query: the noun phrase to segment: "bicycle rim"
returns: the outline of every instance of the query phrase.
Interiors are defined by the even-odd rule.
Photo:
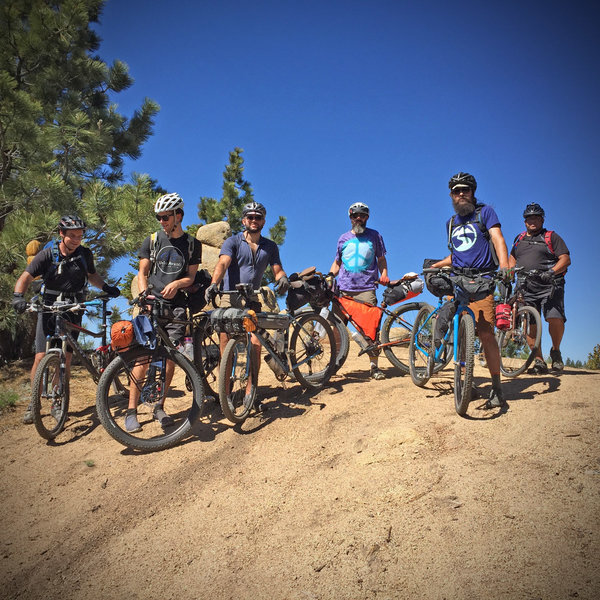
[[[518,310],[513,329],[499,332],[497,337],[501,360],[500,365],[502,374],[509,378],[513,378],[523,373],[533,361],[541,340],[541,317],[534,307],[524,306]],[[528,335],[534,339],[533,349],[529,347],[527,339]],[[531,335],[535,330],[535,335]]]
[[[329,380],[335,369],[336,347],[335,338],[330,322],[316,313],[305,313],[293,321],[290,339],[290,357],[293,372],[298,382],[306,389],[320,389]]]
[[[457,345],[456,352],[456,359],[454,370],[454,396],[456,413],[463,417],[466,414],[471,397],[474,365],[474,346],[475,334],[474,321],[470,315],[463,315],[460,319],[459,324]]]
[[[222,356],[219,372],[219,400],[223,413],[228,420],[235,424],[244,422],[249,415],[255,403],[257,390],[257,366],[253,349],[249,336],[242,338],[233,338],[228,341]]]
[[[206,395],[216,399],[218,395],[218,368],[220,360],[220,347],[219,334],[215,332],[210,324],[210,318],[207,317],[203,325],[195,330],[194,337],[194,362],[204,384],[204,390]]]
[[[413,326],[409,349],[409,366],[411,378],[414,384],[422,388],[426,384],[431,375],[432,361],[430,364],[430,356],[434,355],[433,336],[433,324],[436,322],[430,316],[432,312],[426,305],[418,313]]]
[[[201,380],[192,363],[178,352],[160,346],[154,350],[139,348],[121,354],[111,362],[101,377],[98,385],[96,405],[99,419],[109,434],[120,443],[131,448],[144,451],[156,451],[173,446],[188,434],[195,420],[201,415],[205,399]],[[138,395],[137,420],[142,429],[133,432],[126,424],[126,413],[130,398]],[[170,418],[170,422],[161,424],[154,414],[154,409],[161,405]],[[171,368],[172,374],[170,386],[166,386]],[[114,389],[123,389],[125,393],[116,393]]]
[[[410,373],[410,361],[409,356],[410,342],[413,326],[420,309],[426,306],[431,310],[434,308],[425,303],[414,302],[401,306],[395,310],[388,316],[383,325],[381,331],[381,340],[386,358],[404,374]]]
[[[68,416],[69,396],[69,385],[60,369],[61,355],[57,352],[50,352],[43,357],[36,370],[32,385],[32,410],[35,427],[41,437],[48,440],[54,439],[63,429]]]

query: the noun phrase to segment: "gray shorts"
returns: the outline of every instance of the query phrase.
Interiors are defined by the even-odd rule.
[[[525,293],[524,297],[526,304],[535,307],[544,318],[547,321],[552,318],[557,318],[566,322],[566,318],[564,304],[564,286],[557,286],[550,297],[538,299],[529,297]]]

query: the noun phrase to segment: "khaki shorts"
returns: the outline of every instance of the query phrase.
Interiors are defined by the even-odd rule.
[[[347,296],[351,297],[359,301],[369,303],[373,305],[377,305],[378,304],[375,290],[371,290],[355,292],[351,291],[345,291],[341,290],[341,294]]]
[[[491,294],[481,300],[470,303],[468,307],[472,310],[475,317],[476,325],[476,332],[478,336],[481,330],[486,330],[494,332],[495,324],[495,303],[493,294]]]
[[[224,308],[244,308],[243,303],[239,295],[235,294],[225,294],[220,297],[219,307]],[[264,310],[262,305],[260,296],[253,296],[251,299],[253,303],[257,303],[257,306],[248,306],[248,308],[252,308],[256,312],[263,312]]]

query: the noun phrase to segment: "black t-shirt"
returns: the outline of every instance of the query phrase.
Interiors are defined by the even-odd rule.
[[[80,246],[69,256],[63,256],[57,248],[45,248],[39,252],[25,270],[34,277],[41,276],[45,283],[46,293],[51,296],[53,291],[61,293],[67,296],[81,292],[87,283],[87,275],[96,272],[92,253],[87,247]]]
[[[152,293],[160,296],[160,292],[167,284],[186,276],[188,265],[196,265],[201,263],[202,255],[202,247],[200,242],[192,237],[193,249],[190,259],[189,250],[189,235],[185,234],[178,238],[168,238],[163,231],[158,231],[155,242],[155,254],[156,258],[155,265],[151,265],[150,273],[148,277],[148,284],[153,286]],[[144,240],[138,254],[139,258],[151,259],[151,235]],[[185,300],[181,291],[178,293],[172,301],[178,305]]]
[[[532,236],[526,235],[518,242],[519,235],[515,239],[510,254],[515,258],[517,267],[523,267],[527,270],[535,269],[542,270],[547,270],[555,265],[558,261],[559,256],[565,254],[570,254],[567,246],[563,239],[554,231],[551,232],[551,242],[554,253],[550,252],[545,240],[546,229],[542,229],[538,234]],[[529,290],[539,292],[552,289],[552,285],[546,285],[532,280],[528,280],[528,288],[536,288]],[[564,273],[555,278],[555,285],[564,285]]]

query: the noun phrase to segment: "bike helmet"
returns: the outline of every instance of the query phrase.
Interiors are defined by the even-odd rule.
[[[529,216],[538,216],[545,217],[545,213],[543,209],[539,204],[535,203],[529,203],[526,207],[523,213],[523,217],[525,218]]]
[[[59,224],[59,230],[67,230],[86,229],[86,224],[82,219],[75,215],[66,215],[61,218]]]
[[[369,207],[365,204],[361,202],[357,202],[352,204],[349,208],[348,212],[349,216],[356,214],[364,214],[369,215]]]
[[[477,188],[477,183],[475,177],[465,172],[460,172],[452,176],[448,184],[450,191],[458,187],[469,187],[474,193]]]
[[[175,211],[179,209],[183,209],[184,203],[181,197],[176,193],[171,193],[160,196],[157,200],[154,207],[154,212],[158,214],[158,213],[170,211]]]
[[[266,208],[260,203],[252,201],[254,202],[247,203],[242,210],[242,217],[244,217],[250,213],[256,213],[260,214],[264,217],[266,217]]]

